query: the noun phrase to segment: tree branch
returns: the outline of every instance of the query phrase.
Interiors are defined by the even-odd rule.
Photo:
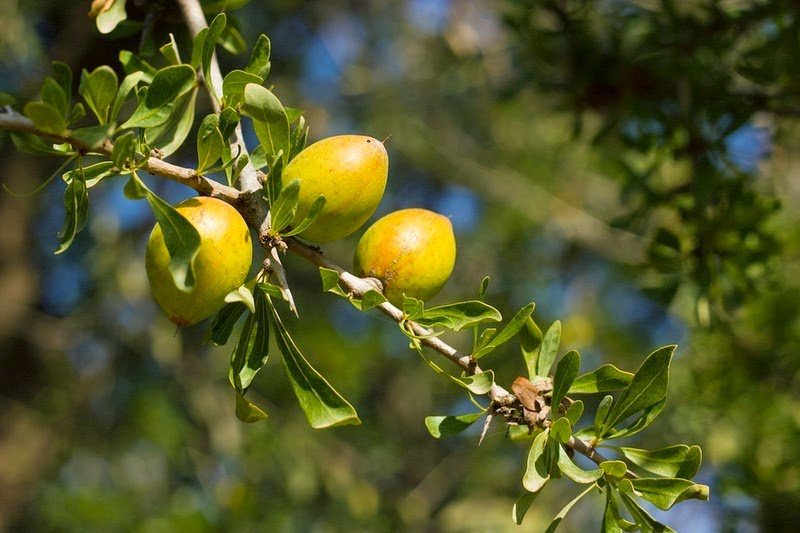
[[[196,174],[194,170],[175,165],[155,157],[149,157],[142,168],[151,174],[167,178],[192,188],[201,195],[214,197],[235,205],[239,202],[241,194],[237,189],[230,187]],[[68,143],[81,152],[98,154],[111,158],[114,146],[110,141],[105,141],[98,147],[93,147],[69,135],[69,131],[63,134],[55,134],[43,131],[37,128],[31,120],[14,112],[2,112],[0,116],[0,129],[11,131],[29,133],[60,143]]]

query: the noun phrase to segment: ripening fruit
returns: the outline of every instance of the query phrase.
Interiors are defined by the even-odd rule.
[[[283,171],[282,180],[285,185],[296,179],[300,180],[299,201],[296,214],[291,225],[296,226],[306,217],[313,202],[320,194],[325,196],[326,204],[312,225],[298,235],[305,239],[319,244],[340,239],[352,233],[365,223],[374,212],[383,196],[388,174],[388,155],[382,143],[372,137],[356,135],[342,135],[327,138],[308,146],[293,159]]]
[[[170,259],[160,225],[156,224],[150,235],[146,251],[146,269],[152,294],[171,321],[180,326],[189,326],[212,315],[224,305],[224,299],[227,294],[244,283],[250,269],[252,258],[252,247],[250,234],[247,225],[238,212],[230,205],[220,200],[208,197],[194,197],[176,205],[177,211],[187,218],[198,231],[202,240],[194,264],[195,284],[191,292],[183,292],[176,287],[168,267]]]
[[[376,221],[361,237],[355,252],[354,269],[359,276],[378,278],[384,285],[384,294],[390,302],[398,306],[402,305],[404,295],[426,301],[439,292],[453,271],[456,255],[456,243],[450,220],[446,217],[425,209],[412,208],[393,212]]]

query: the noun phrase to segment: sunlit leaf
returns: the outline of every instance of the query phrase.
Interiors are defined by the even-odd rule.
[[[580,369],[581,358],[577,351],[572,350],[565,354],[558,363],[554,375],[551,402],[553,413],[557,414],[561,401],[565,396]]]
[[[458,434],[465,430],[484,415],[484,411],[462,415],[440,416],[429,416],[425,418],[425,425],[431,436],[438,439]]]
[[[525,325],[536,306],[533,302],[520,309],[504,329],[473,355],[476,359],[491,352],[499,346],[515,337]]]
[[[561,332],[561,323],[557,319],[546,332],[543,337],[537,360],[536,369],[536,375],[546,377],[550,374],[551,368],[556,359],[560,342]]]
[[[626,387],[632,380],[633,374],[619,369],[613,365],[609,364],[605,364],[595,370],[577,377],[570,388],[569,394],[583,394],[612,391]]]
[[[636,448],[620,447],[619,451],[634,464],[652,473],[668,477],[690,479],[698,472],[702,459],[702,452],[699,446],[689,446],[680,444],[650,451]]]
[[[79,92],[100,123],[105,124],[108,118],[109,109],[113,103],[118,90],[118,79],[115,71],[108,66],[104,65],[97,68],[89,74],[86,70],[82,70],[79,88]]]
[[[242,113],[253,119],[254,130],[259,141],[264,148],[268,157],[275,158],[280,153],[284,153],[284,159],[288,156],[290,147],[289,122],[283,107],[277,97],[266,88],[258,84],[250,83],[245,86],[244,95],[244,100],[241,107]]]
[[[688,499],[709,500],[709,489],[707,485],[696,484],[689,480],[676,478],[643,478],[629,479],[625,478],[619,482],[619,490],[623,493],[633,493],[649,501],[662,510],[667,511],[676,504]]]
[[[471,300],[425,309],[421,316],[414,319],[421,325],[427,327],[439,326],[456,331],[486,321],[501,321],[502,317],[499,311],[493,307],[478,300]]]

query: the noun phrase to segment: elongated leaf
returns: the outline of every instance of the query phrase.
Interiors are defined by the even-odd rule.
[[[592,483],[603,476],[603,470],[599,468],[587,471],[577,466],[569,457],[563,447],[559,446],[559,451],[558,466],[561,472],[566,476],[576,482],[582,484]]]
[[[70,67],[66,63],[59,61],[53,61],[52,64],[54,78],[61,88],[67,99],[68,104],[72,94],[72,72]]]
[[[648,356],[612,408],[604,424],[604,428],[613,428],[616,424],[632,415],[664,400],[667,392],[669,365],[676,346],[672,345],[664,347],[654,351]]]
[[[260,34],[247,65],[245,71],[259,77],[264,81],[270,72],[270,60],[271,44],[269,39],[265,34]]]
[[[190,91],[195,87],[197,82],[195,72],[191,66],[183,64],[169,66],[160,70],[155,74],[144,98],[132,115],[122,126],[123,128],[140,127],[152,127],[161,125],[169,119],[179,98]]]
[[[109,67],[104,65],[97,68],[89,74],[86,70],[82,70],[79,92],[100,123],[105,124],[108,117],[108,111],[114,100],[118,89],[118,79],[116,73]]]
[[[158,126],[145,129],[145,137],[152,146],[159,149],[163,157],[167,157],[172,154],[182,146],[186,138],[190,133],[195,116],[195,108],[198,89],[194,88],[188,93],[179,98],[166,122]]]
[[[251,313],[256,313],[255,298],[253,293],[247,286],[243,285],[225,295],[224,301],[228,303],[240,302],[244,304]]]
[[[371,289],[364,293],[361,299],[357,300],[353,298],[348,298],[358,310],[367,311],[384,303],[387,302],[386,297],[380,292]]]
[[[182,63],[178,47],[173,34],[171,32],[169,35],[170,40],[166,44],[159,48],[159,50],[164,57],[170,64],[177,65]]]
[[[532,302],[520,309],[504,329],[473,355],[474,358],[479,358],[489,353],[504,343],[510,340],[519,333],[526,323],[535,308],[535,303]]]
[[[604,512],[604,516],[602,526],[603,533],[620,533],[623,531],[634,531],[638,529],[637,524],[626,520],[621,514],[618,508],[616,499],[613,490],[606,490],[606,504]]]
[[[425,425],[431,436],[438,439],[458,434],[465,430],[484,415],[484,411],[462,415],[440,416],[429,416],[425,418]]]
[[[24,108],[24,114],[33,122],[37,129],[47,133],[59,134],[65,131],[67,126],[66,120],[56,108],[49,104],[42,102],[28,102]]]
[[[64,181],[68,184],[74,179],[83,179],[87,189],[90,189],[104,179],[116,175],[113,163],[108,161],[103,161],[93,165],[85,166],[81,168],[67,172],[63,176]]]
[[[199,175],[221,157],[223,148],[225,146],[222,135],[219,129],[219,115],[212,113],[204,118],[200,125],[197,135],[197,145],[198,165],[196,171]]]
[[[557,319],[550,327],[544,335],[540,349],[536,367],[536,375],[544,377],[548,376],[557,356],[561,334],[561,323]]]
[[[639,478],[635,479],[623,479],[619,484],[619,490],[623,493],[633,492],[637,495],[649,501],[662,510],[668,510],[676,504],[687,499],[696,499],[708,501],[709,495],[709,488],[705,485],[696,484],[689,480],[676,478]]]
[[[120,84],[111,106],[108,120],[111,122],[116,122],[123,105],[128,99],[131,93],[139,83],[144,80],[145,72],[137,71],[126,76]]]
[[[67,186],[64,196],[64,204],[66,212],[65,220],[59,235],[59,240],[60,244],[54,254],[61,254],[69,248],[78,232],[85,226],[88,216],[88,192],[83,175],[78,171]]]
[[[280,232],[282,236],[289,236],[296,235],[302,232],[315,222],[316,219],[321,212],[326,203],[326,199],[323,195],[319,195],[312,203],[310,207],[307,216],[296,226],[287,231]]]
[[[548,442],[549,431],[545,430],[536,437],[530,449],[527,460],[527,467],[523,479],[523,486],[530,492],[536,492],[540,491],[551,477],[551,472],[545,452]]]
[[[211,61],[215,51],[216,45],[220,38],[227,23],[227,19],[225,13],[220,13],[214,18],[209,26],[208,31],[203,41],[202,56],[202,62],[204,78],[209,89],[218,100],[220,87],[212,87],[212,78],[210,73],[211,69]]]
[[[42,140],[42,138],[33,134],[24,132],[11,132],[10,135],[15,146],[18,151],[29,153],[34,155],[51,156],[65,156],[69,154],[61,150],[55,149],[52,144],[49,144]]]
[[[232,54],[239,54],[243,53],[248,49],[247,44],[237,27],[235,27],[235,23],[236,19],[231,18],[227,26],[225,27],[220,39],[220,43],[224,49]]]
[[[608,414],[613,403],[613,396],[607,394],[601,401],[598,406],[595,416],[594,424],[598,431],[602,429],[605,420]]]
[[[564,506],[549,525],[545,531],[545,533],[553,533],[557,529],[561,522],[576,503],[591,491],[595,489],[594,484],[585,490]]]
[[[230,367],[230,376],[231,382],[237,391],[243,392],[247,390],[256,374],[266,363],[268,359],[269,337],[269,312],[266,302],[266,297],[262,291],[256,290],[254,295],[255,305],[255,312],[248,315],[238,341],[232,353]]]
[[[626,387],[632,380],[633,374],[619,369],[613,365],[609,364],[605,364],[595,370],[577,377],[570,388],[569,394],[583,394],[612,391]]]
[[[226,344],[235,325],[241,316],[247,309],[243,303],[239,302],[233,302],[225,305],[215,316],[207,334],[207,340],[217,345],[221,346]]]
[[[603,462],[598,466],[603,470],[604,474],[611,477],[620,479],[624,477],[627,471],[627,466],[624,461],[614,460],[608,460]]]
[[[102,124],[100,125],[92,126],[71,130],[70,135],[91,149],[98,148],[105,141],[110,138],[113,129],[107,124]]]
[[[288,118],[282,105],[276,96],[267,89],[257,84],[252,83],[245,86],[244,95],[244,101],[241,107],[242,112],[253,119],[254,130],[259,141],[270,159],[277,157],[279,153],[283,153],[284,162],[290,152],[290,134]]]
[[[283,187],[275,202],[271,207],[271,223],[274,230],[279,231],[285,227],[291,222],[295,215],[299,198],[300,186],[300,180],[295,179]]]
[[[565,414],[565,418],[569,420],[571,425],[573,426],[578,423],[583,413],[584,409],[584,405],[581,400],[577,400],[569,406]]]
[[[555,420],[550,427],[550,435],[555,440],[562,443],[566,443],[572,435],[572,429],[569,420],[564,417]]]
[[[238,419],[246,423],[253,423],[265,420],[268,416],[266,412],[248,400],[240,393],[236,390],[236,404],[235,413]]]
[[[627,494],[620,491],[620,496],[631,514],[632,518],[641,526],[641,530],[650,533],[676,533],[673,529],[657,521],[646,511],[631,497]]]
[[[541,492],[541,490],[537,492],[527,492],[527,491],[520,496],[515,503],[512,509],[512,518],[516,525],[521,525],[525,516],[536,498]]]
[[[347,425],[357,425],[361,423],[354,408],[313,368],[303,356],[286,330],[275,308],[269,299],[266,299],[272,315],[277,344],[283,356],[283,361],[286,372],[299,403],[312,427],[317,428],[323,428]]]
[[[255,74],[250,73],[242,70],[233,70],[227,74],[223,80],[223,94],[226,105],[233,107],[237,106],[243,101],[245,86],[251,83],[259,85],[263,84],[263,79]]]
[[[573,350],[563,356],[559,362],[556,368],[553,381],[553,387],[551,403],[553,416],[557,414],[560,403],[568,391],[579,371],[581,359],[579,353]]]
[[[427,327],[441,326],[456,331],[486,321],[501,321],[502,317],[499,311],[493,307],[478,300],[467,301],[435,307],[424,310],[421,317],[414,319],[421,325]]]
[[[147,62],[131,52],[126,50],[119,51],[119,59],[127,76],[138,72],[142,72],[142,81],[146,83],[151,83],[157,71],[154,67]]]
[[[620,452],[633,463],[643,469],[656,474],[668,477],[690,479],[698,472],[702,459],[702,452],[699,446],[689,446],[681,444],[650,451],[641,449],[623,447],[619,448]]]
[[[128,132],[116,138],[112,154],[112,160],[117,168],[121,171],[127,170],[126,167],[132,167],[135,160],[137,141],[136,135],[132,132]]]
[[[40,90],[40,97],[42,101],[53,107],[65,118],[67,114],[69,105],[69,100],[68,96],[56,80],[50,77],[46,77]]]
[[[529,317],[520,331],[520,348],[525,362],[529,377],[537,376],[537,367],[539,355],[543,338],[542,332],[535,323],[532,318]]]

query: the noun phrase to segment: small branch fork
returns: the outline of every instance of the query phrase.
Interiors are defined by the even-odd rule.
[[[192,169],[181,167],[151,156],[144,163],[142,168],[151,174],[172,180],[194,189],[198,194],[217,198],[230,204],[238,210],[251,228],[258,232],[260,242],[264,243],[269,241],[268,209],[260,193],[261,183],[259,174],[249,163],[240,176],[240,189],[233,188],[199,175]],[[362,297],[368,290],[382,289],[372,279],[355,276],[324,255],[320,248],[306,244],[292,237],[283,239],[289,251],[318,267],[330,269],[339,273],[339,280],[343,287],[355,297]],[[449,360],[469,375],[484,372],[471,355],[462,355],[453,347],[436,337],[430,336],[431,331],[412,321],[406,320],[403,311],[386,301],[377,308],[397,323],[404,322],[419,338],[420,343]],[[91,147],[66,133],[54,134],[37,129],[32,121],[7,107],[4,112],[0,112],[0,129],[29,133],[60,143],[68,143],[84,154],[93,154],[111,157],[114,145],[108,140],[99,147]],[[513,424],[522,412],[524,421],[525,408],[515,396],[499,385],[493,384],[488,394],[491,401],[489,408],[489,418],[498,413]],[[177,0],[191,33],[195,35],[208,26],[198,0]],[[566,445],[598,464],[607,460],[590,445],[571,436]],[[221,87],[221,72],[215,56],[212,62],[210,91],[215,91],[214,87]],[[244,154],[248,153],[239,127],[230,143]],[[276,247],[269,247],[270,268],[274,271],[280,260]],[[219,113],[219,100],[212,94],[212,106]],[[629,469],[626,477],[637,477]]]

